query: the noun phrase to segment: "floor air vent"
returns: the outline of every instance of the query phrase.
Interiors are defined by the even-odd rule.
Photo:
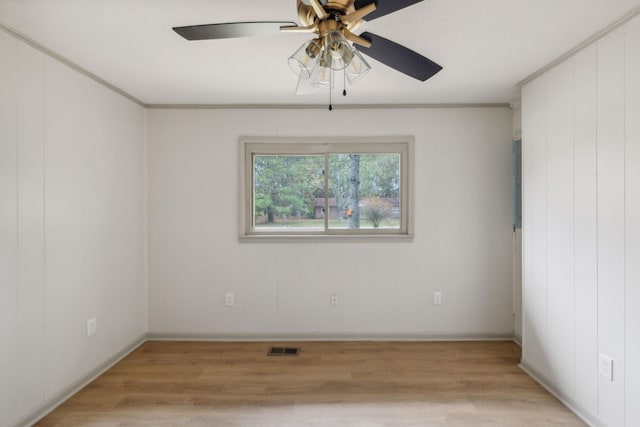
[[[300,351],[300,349],[299,348],[287,347],[271,347],[266,355],[271,356],[298,356]]]

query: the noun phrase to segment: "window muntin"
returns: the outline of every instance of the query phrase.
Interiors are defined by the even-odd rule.
[[[410,163],[413,145],[411,137],[341,139],[335,138],[240,138],[241,172],[241,222],[240,237],[291,236],[411,236],[409,191],[411,187]]]

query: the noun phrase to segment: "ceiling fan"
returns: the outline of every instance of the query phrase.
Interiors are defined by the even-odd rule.
[[[344,79],[353,84],[369,71],[370,67],[360,53],[364,54],[396,70],[421,81],[425,81],[440,71],[442,67],[429,59],[401,45],[377,35],[367,32],[358,35],[354,34],[363,22],[372,20],[400,10],[424,0],[296,0],[300,25],[290,22],[237,22],[174,27],[173,30],[187,40],[206,40],[257,36],[291,32],[314,34],[312,39],[301,46],[289,59],[289,65],[299,77],[298,92],[301,93],[301,85],[332,88],[335,70],[344,70]]]

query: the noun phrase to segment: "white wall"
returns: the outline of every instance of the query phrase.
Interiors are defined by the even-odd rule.
[[[385,337],[441,335],[512,336],[511,111],[507,108],[470,109],[316,110],[150,110],[149,115],[149,327],[152,335],[220,336]],[[413,242],[355,243],[239,243],[237,233],[237,140],[240,135],[290,136],[415,134],[415,238]],[[226,291],[236,293],[236,307],[225,308],[223,302]],[[434,307],[431,296],[435,290],[443,291],[443,305]],[[329,306],[329,293],[340,293],[339,307]]]
[[[146,111],[7,34],[0,31],[0,214],[0,426],[12,425],[138,339],[146,332],[144,256],[144,152]],[[86,320],[95,316],[97,320],[97,335],[87,338]]]
[[[522,339],[522,228],[517,228],[513,234],[513,266],[512,279],[513,285],[512,296],[513,304],[514,340],[521,345]]]
[[[595,424],[618,426],[638,426],[640,421],[640,269],[637,264],[640,259],[640,19],[636,18],[525,86],[523,90],[524,228],[523,365]],[[598,353],[614,359],[614,381],[598,374]]]

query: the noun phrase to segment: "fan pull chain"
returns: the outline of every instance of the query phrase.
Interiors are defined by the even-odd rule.
[[[347,96],[346,85],[346,68],[343,72],[343,96]]]
[[[333,76],[334,71],[330,69],[329,91],[329,111],[331,111],[333,110],[332,101],[332,86],[333,80],[334,74]]]

